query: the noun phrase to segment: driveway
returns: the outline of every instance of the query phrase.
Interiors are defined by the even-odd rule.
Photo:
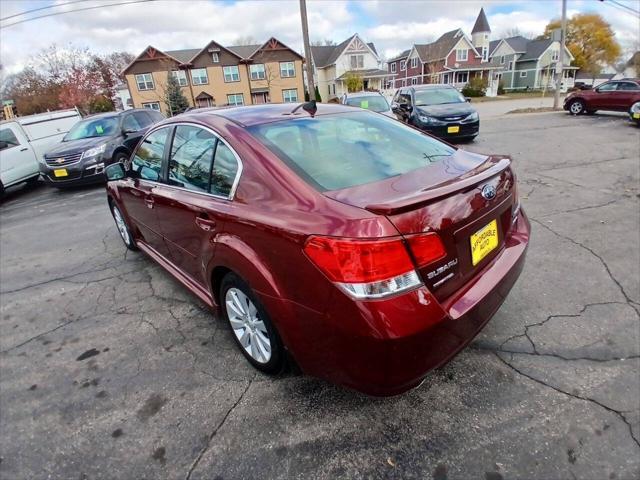
[[[430,374],[419,388],[395,398],[374,399],[298,374],[273,379],[255,372],[236,349],[228,328],[156,264],[142,254],[126,252],[110,217],[101,187],[63,192],[42,188],[12,193],[0,209],[0,478],[100,479],[362,478],[505,479],[628,479],[640,477],[640,256],[638,130],[619,116],[575,117],[554,113],[484,118],[479,139],[464,149],[513,154],[523,206],[531,218],[533,233],[525,270],[501,309],[474,342],[445,367]]]

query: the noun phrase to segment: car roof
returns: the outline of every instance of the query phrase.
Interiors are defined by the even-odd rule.
[[[295,109],[304,103],[282,103],[280,104],[266,104],[235,107],[223,107],[200,109],[184,113],[176,117],[176,121],[181,121],[190,120],[207,123],[207,120],[211,117],[221,117],[242,126],[249,126],[296,118],[310,117],[310,114],[302,108]],[[348,113],[354,111],[353,107],[339,104],[328,104],[318,103],[316,112],[314,116],[319,116],[340,113]],[[173,123],[170,121],[165,124]]]
[[[456,88],[449,84],[425,84],[423,85],[415,85],[408,87],[404,87],[407,88],[412,88],[415,90],[427,90],[436,89],[447,88],[452,89]]]
[[[373,92],[363,91],[361,92],[357,92],[347,93],[346,96],[348,98],[354,97],[373,96],[382,96],[382,93],[378,92]]]

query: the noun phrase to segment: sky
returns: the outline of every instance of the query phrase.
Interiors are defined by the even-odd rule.
[[[35,52],[54,43],[61,47],[71,44],[80,47],[88,47],[94,52],[128,51],[138,56],[148,44],[165,51],[186,48],[201,48],[211,40],[227,45],[234,45],[240,40],[250,37],[261,43],[274,36],[300,53],[303,49],[298,0],[161,0],[125,5],[109,5],[132,0],[0,0],[0,36],[0,59],[5,75],[19,71],[27,65]],[[394,0],[307,0],[310,40],[330,39],[338,43],[357,32],[366,42],[374,42],[384,61],[415,43],[428,43],[446,31],[461,27],[469,35],[480,8],[484,6],[492,31],[492,39],[499,38],[515,26],[523,33],[541,34],[549,20],[561,17],[561,0]],[[600,13],[611,25],[627,56],[639,46],[640,19],[614,2],[640,11],[640,0],[568,0],[568,16],[581,12]],[[99,5],[103,7],[9,25],[26,18]],[[32,9],[54,6],[28,15],[6,18]]]

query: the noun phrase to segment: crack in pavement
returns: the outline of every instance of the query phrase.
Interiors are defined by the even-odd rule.
[[[474,350],[522,355],[553,358],[565,361],[588,361],[602,363],[640,359],[640,355],[632,355],[624,357],[610,357],[606,358],[588,357],[569,357],[553,353],[545,353],[522,351],[506,349],[500,347],[496,348],[489,344],[481,342],[475,342],[468,347]]]
[[[535,377],[522,371],[510,363],[501,356],[499,352],[493,352],[500,362],[520,375],[530,380],[553,390],[557,392],[573,398],[592,403],[616,415],[627,426],[630,436],[640,450],[640,440],[635,435],[633,431],[632,426],[622,412],[614,409],[592,398],[583,396],[563,390],[560,388]],[[511,360],[513,360],[513,353],[510,352]]]
[[[245,388],[234,403],[228,410],[222,419],[211,433],[208,438],[207,444],[203,447],[189,469],[185,477],[185,480],[190,480],[192,474],[204,455],[208,450],[210,448],[212,439],[223,426],[228,418],[236,407],[239,405],[255,379],[257,375],[257,372],[248,382],[247,386]]]
[[[558,237],[566,240],[577,246],[578,246],[590,253],[600,261],[611,279],[618,288],[628,304],[638,312],[638,310],[633,299],[631,299],[618,279],[614,276],[605,260],[591,248],[572,238],[557,232],[547,225],[537,219],[530,217],[531,221],[536,223]]]
[[[569,213],[591,209],[599,208],[611,205],[622,199],[617,197],[617,199],[611,200],[605,203],[595,205],[587,206],[580,207],[567,210],[554,212],[542,215],[538,218],[545,218],[556,215],[560,214]]]

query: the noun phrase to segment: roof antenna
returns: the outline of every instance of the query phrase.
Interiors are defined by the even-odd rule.
[[[295,114],[294,113],[301,108],[307,112],[313,118],[317,111],[316,100],[311,100],[309,101],[301,104],[294,108],[291,112],[291,114]]]

